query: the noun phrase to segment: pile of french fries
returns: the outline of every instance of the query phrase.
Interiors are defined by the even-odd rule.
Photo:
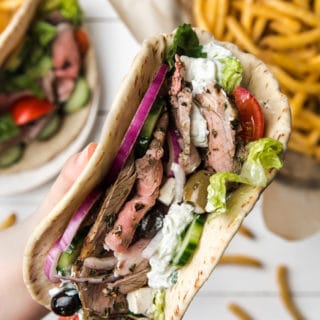
[[[193,0],[193,17],[196,25],[211,32],[218,40],[232,42],[238,45],[242,50],[252,53],[268,64],[281,85],[282,91],[288,96],[292,111],[293,119],[293,131],[289,143],[289,149],[320,159],[320,28],[320,0],[230,0]]]
[[[6,28],[10,21],[12,17],[16,11],[21,5],[23,0],[0,0],[0,33]]]

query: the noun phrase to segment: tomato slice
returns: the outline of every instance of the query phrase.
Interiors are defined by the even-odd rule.
[[[264,117],[261,106],[253,95],[249,91],[242,87],[238,86],[232,93],[235,99],[235,103],[239,111],[240,117],[241,130],[239,134],[243,139],[247,143],[258,139],[264,137]]]
[[[89,37],[86,31],[80,28],[74,31],[74,36],[79,49],[81,55],[84,56],[88,50],[90,45],[90,42]]]
[[[36,97],[24,97],[15,102],[11,109],[11,113],[16,124],[19,125],[23,125],[27,123],[35,120],[45,115],[54,110],[54,105],[49,102],[50,101],[40,99]]]

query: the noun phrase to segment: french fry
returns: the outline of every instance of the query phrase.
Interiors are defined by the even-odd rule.
[[[286,27],[296,31],[299,31],[301,28],[301,23],[297,20],[284,15],[280,12],[275,10],[271,7],[266,4],[262,3],[255,3],[250,5],[252,14],[256,17],[263,17],[267,19],[271,19],[275,20],[282,21]],[[239,1],[240,0],[233,2],[233,6],[241,10],[243,6],[244,5],[243,0]]]
[[[229,16],[227,19],[227,25],[230,31],[234,36],[237,40],[238,42],[245,50],[250,52],[256,55],[259,55],[259,51],[260,51],[252,41],[245,31],[241,26],[236,20],[234,17]]]
[[[270,66],[270,67],[272,71],[275,75],[282,86],[286,88],[290,88],[291,91],[298,91],[310,94],[318,94],[320,91],[320,83],[312,82],[307,82],[299,79],[295,79],[292,77],[282,69],[278,67],[274,66]]]
[[[256,21],[253,26],[252,33],[252,37],[255,43],[257,43],[260,39],[262,36],[268,22],[266,18],[262,17],[260,17],[256,18]]]
[[[222,39],[225,27],[225,20],[227,15],[228,9],[228,0],[220,0],[215,2],[218,4],[217,10],[216,21],[215,31],[215,35],[217,38],[218,39]]]
[[[254,239],[255,237],[254,233],[247,227],[246,226],[242,224],[240,228],[239,229],[239,233],[244,236],[251,239]]]
[[[298,19],[302,21],[307,25],[310,26],[315,27],[320,25],[320,21],[318,16],[312,12],[308,10],[302,8],[293,3],[275,0],[264,0],[265,3],[269,6],[277,10],[286,16],[290,16]]]
[[[253,318],[241,307],[239,305],[234,303],[230,303],[228,306],[228,308],[234,315],[238,317],[238,319],[243,320],[253,320]]]
[[[253,257],[248,256],[246,255],[236,254],[234,255],[223,255],[219,263],[221,265],[231,264],[232,265],[239,265],[252,267],[257,268],[262,268],[263,265],[261,261]]]
[[[318,14],[319,16],[320,12],[320,0],[314,0],[314,10],[315,14]]]
[[[244,3],[240,20],[241,24],[248,33],[251,29],[252,25],[252,10],[251,5],[253,2],[253,0],[244,0]]]
[[[267,47],[278,50],[283,50],[304,47],[311,44],[316,43],[320,41],[320,27],[314,29],[286,36],[282,35],[271,35],[264,38],[261,42],[261,46]]]
[[[289,312],[293,319],[297,320],[301,320],[305,319],[300,312],[297,307],[296,307],[292,298],[292,295],[289,288],[288,281],[288,270],[286,266],[282,265],[279,265],[277,269],[277,278],[280,294],[281,299],[288,312]]]
[[[205,16],[205,12],[204,7],[205,1],[203,0],[195,0],[193,3],[193,12],[196,23],[199,27],[205,30],[211,31],[211,28]]]
[[[4,220],[0,223],[0,230],[3,230],[12,226],[16,221],[16,215],[13,213],[11,214]]]

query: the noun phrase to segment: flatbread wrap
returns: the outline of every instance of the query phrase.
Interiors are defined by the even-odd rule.
[[[34,299],[60,315],[69,315],[78,312],[85,318],[104,319],[181,319],[192,299],[214,269],[227,246],[265,188],[269,184],[280,167],[282,154],[285,149],[290,130],[290,115],[287,99],[279,90],[278,84],[265,65],[253,56],[242,52],[231,44],[218,42],[208,33],[183,24],[175,32],[150,38],[144,42],[117,94],[105,122],[99,144],[87,167],[71,189],[35,230],[28,243],[24,259],[24,280]],[[249,120],[245,115],[251,110]]]
[[[37,168],[47,163],[68,147],[77,137],[87,122],[94,99],[98,92],[97,68],[92,45],[82,22],[82,12],[76,0],[70,2],[62,0],[56,1],[47,0],[42,2],[36,1],[25,1],[12,20],[20,19],[16,24],[17,31],[9,37],[8,41],[0,42],[0,150],[0,175],[14,174]],[[9,32],[13,27],[11,22],[3,33]],[[7,47],[12,49],[7,53]],[[29,2],[29,6],[24,5]]]

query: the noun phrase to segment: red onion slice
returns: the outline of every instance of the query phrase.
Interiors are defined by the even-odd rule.
[[[84,219],[87,215],[90,210],[96,202],[100,196],[100,192],[96,190],[94,190],[94,191],[90,193],[75,213],[71,219],[61,238],[60,243],[60,247],[62,251],[65,251],[68,247],[76,234],[80,226]]]
[[[60,239],[58,239],[49,251],[46,257],[44,268],[44,272],[47,277],[51,282],[55,283],[60,281],[60,279],[58,278],[56,269],[57,263],[61,254],[62,254],[62,251],[59,245]]]
[[[56,269],[59,258],[62,253],[68,248],[77,232],[81,224],[89,212],[100,196],[100,191],[95,190],[90,193],[72,217],[69,223],[62,236],[57,240],[49,251],[46,258],[45,262],[44,269],[45,274],[50,281],[54,283],[59,281]]]
[[[166,74],[168,70],[168,66],[166,64],[162,64],[156,74],[154,79],[148,88],[139,106],[123,139],[117,154],[112,164],[111,169],[108,175],[107,180],[109,183],[113,182],[125,163],[132,150],[141,130],[143,125],[154,102],[165,79]]]

